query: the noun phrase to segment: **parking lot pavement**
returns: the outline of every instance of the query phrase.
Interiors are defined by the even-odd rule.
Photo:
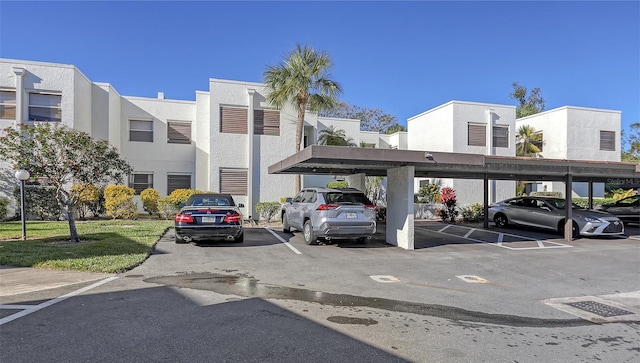
[[[98,273],[74,271],[47,270],[32,268],[5,266],[0,266],[0,298],[15,295],[72,285],[98,280],[113,276],[113,274]]]

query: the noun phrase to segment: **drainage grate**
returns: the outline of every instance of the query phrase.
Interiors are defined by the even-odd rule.
[[[635,314],[632,312],[628,311],[593,301],[579,301],[581,302],[565,303],[565,304],[600,316],[603,317],[613,317],[617,316]]]

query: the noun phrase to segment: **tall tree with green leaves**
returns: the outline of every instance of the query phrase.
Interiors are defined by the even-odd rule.
[[[385,113],[382,109],[369,109],[356,105],[352,105],[343,101],[338,101],[333,108],[321,111],[318,116],[328,117],[354,119],[360,120],[360,129],[363,131],[372,131],[385,132],[391,125],[397,125],[397,118],[390,114]]]
[[[520,118],[536,114],[544,110],[545,106],[545,101],[541,94],[540,88],[535,88],[528,94],[528,89],[517,82],[512,82],[513,91],[510,95],[510,97],[520,102],[516,109],[516,114],[517,118]]]
[[[402,125],[396,123],[391,125],[385,130],[385,134],[392,134],[396,132],[402,132],[407,131],[406,127],[405,127]]]
[[[640,163],[640,122],[630,124],[628,131],[623,130],[622,135],[623,145],[627,148],[622,151],[621,158],[622,161],[631,162],[636,162]]]
[[[118,151],[105,140],[95,140],[87,133],[72,129],[58,123],[46,123],[31,125],[22,124],[5,129],[5,136],[0,137],[0,157],[8,161],[14,169],[26,169],[33,178],[46,178],[48,184],[56,188],[56,197],[69,223],[70,237],[70,242],[79,242],[74,217],[73,209],[80,200],[84,188],[71,189],[73,184],[89,187],[111,182],[122,182],[125,175],[132,173],[132,168],[125,160],[121,159]]]
[[[338,146],[347,146],[352,147],[357,146],[351,137],[347,137],[345,131],[342,129],[337,129],[334,125],[330,125],[328,129],[324,129],[319,132],[319,136],[318,140],[319,144],[323,145]]]
[[[332,67],[332,61],[328,53],[316,51],[308,45],[302,46],[298,44],[294,50],[288,53],[284,61],[277,65],[268,66],[263,75],[268,94],[266,100],[278,108],[282,108],[287,104],[292,104],[296,107],[297,115],[295,146],[295,152],[300,151],[303,134],[304,119],[306,110],[317,111],[333,108],[337,101],[337,97],[342,93],[342,88],[339,83],[331,79],[330,71]],[[301,189],[300,175],[296,173],[296,194]]]
[[[535,129],[528,125],[523,125],[518,128],[516,135],[516,156],[535,156],[535,154],[541,152],[540,148],[536,145],[543,141],[541,139],[541,134],[537,133]]]

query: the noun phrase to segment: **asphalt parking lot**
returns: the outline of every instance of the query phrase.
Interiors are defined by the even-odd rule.
[[[356,360],[365,357],[369,361],[568,361],[597,359],[605,361],[635,362],[640,355],[640,230],[632,225],[624,238],[580,238],[567,243],[558,235],[533,230],[481,228],[477,225],[446,224],[432,221],[415,221],[416,251],[407,251],[385,243],[384,225],[365,246],[348,241],[326,245],[306,246],[300,233],[284,233],[276,226],[247,228],[244,243],[174,244],[172,230],[161,238],[149,260],[127,273],[109,276],[94,276],[85,282],[0,296],[0,303],[26,309],[33,303],[38,309],[1,326],[5,356],[38,362],[37,353],[27,349],[32,335],[39,348],[56,350],[59,357],[93,360],[97,346],[109,358],[114,346],[123,351],[137,344],[145,347],[139,361],[194,359],[243,361]],[[197,334],[207,336],[217,344],[205,345],[188,338],[195,330]],[[87,345],[60,352],[59,346],[82,338]],[[47,333],[57,337],[47,342],[37,338]],[[151,341],[163,342],[162,346],[148,346]],[[115,360],[134,359],[129,354]]]

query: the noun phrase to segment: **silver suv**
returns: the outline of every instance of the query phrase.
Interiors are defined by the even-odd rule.
[[[310,244],[318,244],[319,237],[325,240],[338,239],[355,239],[360,243],[365,243],[376,231],[376,214],[377,207],[371,203],[364,193],[354,188],[334,188],[313,187],[304,189],[291,200],[287,199],[281,210],[281,214],[283,226],[283,231],[289,233],[292,228],[303,231],[305,243]]]

